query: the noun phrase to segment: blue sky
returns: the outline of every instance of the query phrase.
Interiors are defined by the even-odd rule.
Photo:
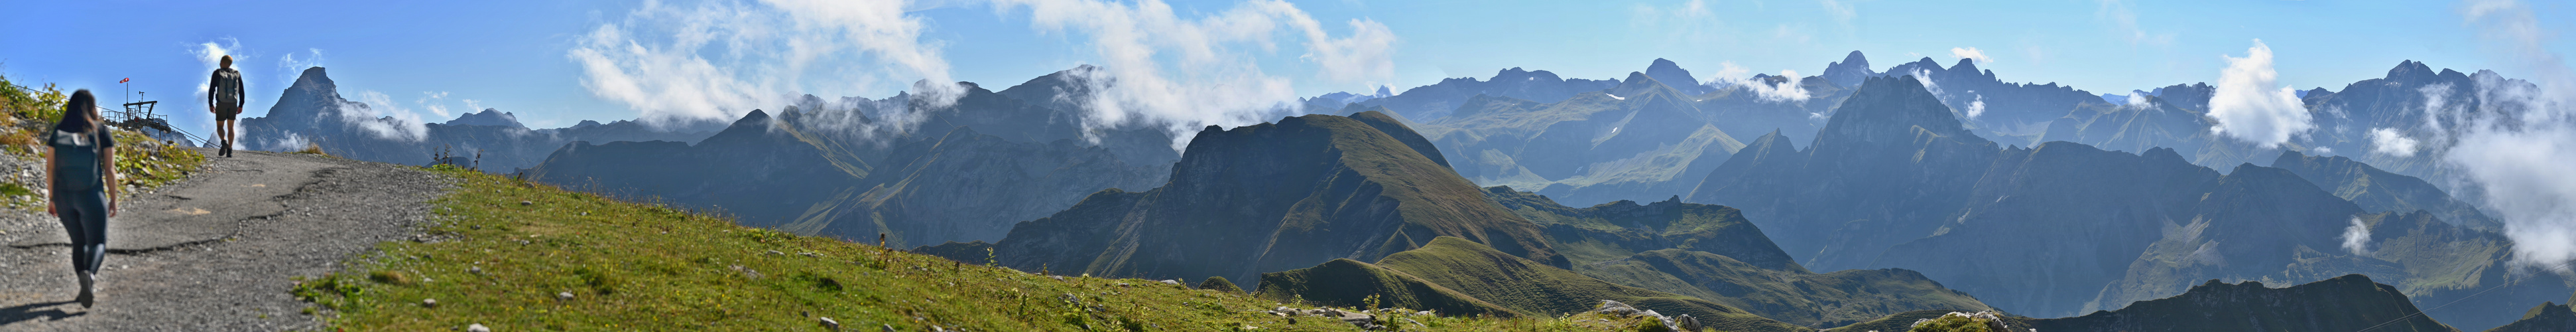
[[[1657,58],[1673,59],[1707,80],[1727,62],[1753,72],[1813,75],[1848,51],[1863,50],[1878,69],[1924,57],[1952,64],[1956,49],[1973,48],[1991,60],[1978,65],[2009,81],[2066,84],[2103,94],[2217,79],[2224,55],[2243,56],[2257,38],[2274,50],[2281,84],[2336,89],[2354,81],[2380,76],[2400,60],[2424,60],[2436,68],[2491,69],[2519,77],[2463,18],[2463,4],[2439,1],[1724,1],[1287,1],[1173,1],[1167,13],[1133,3],[1080,0],[933,1],[847,1],[807,9],[801,1],[671,1],[648,5],[624,1],[464,1],[440,2],[260,1],[223,3],[111,1],[14,2],[0,17],[0,69],[18,83],[49,82],[115,96],[122,78],[203,129],[202,102],[191,102],[209,70],[196,54],[212,42],[241,58],[252,88],[252,117],[265,111],[302,65],[321,64],[353,100],[372,92],[374,102],[428,121],[445,121],[475,105],[515,112],[533,127],[561,127],[582,119],[630,119],[642,116],[719,117],[777,105],[788,94],[885,98],[928,76],[975,82],[996,90],[1079,64],[1151,68],[1117,74],[1157,76],[1174,86],[1221,86],[1159,90],[1181,102],[1139,94],[1136,108],[1175,114],[1244,106],[1261,101],[1391,85],[1399,90],[1451,77],[1485,77],[1510,66],[1553,71],[1568,77],[1619,78]],[[2576,51],[2564,33],[2576,29],[2576,7],[2557,2],[2526,3],[2554,39],[2543,43],[2555,54]],[[693,21],[718,30],[707,45],[687,44]],[[618,76],[649,83],[622,93],[602,82]],[[704,70],[668,70],[673,60],[704,61]],[[830,5],[900,9],[890,11],[844,10]]]

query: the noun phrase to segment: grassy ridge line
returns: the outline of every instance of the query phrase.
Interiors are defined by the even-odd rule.
[[[348,330],[451,330],[478,323],[503,331],[554,330],[821,330],[817,317],[831,317],[849,330],[929,330],[931,325],[973,331],[1169,330],[1190,331],[1240,330],[1247,325],[1265,331],[1349,331],[1351,325],[1319,318],[1293,319],[1261,312],[1284,304],[1243,294],[1189,289],[1144,280],[1046,276],[851,243],[737,226],[727,219],[614,200],[452,167],[430,169],[462,180],[458,190],[434,201],[435,224],[423,228],[438,241],[381,243],[377,252],[355,260],[350,270],[298,283],[296,295],[314,303],[332,328]],[[1588,314],[1554,319],[1508,319],[1409,317],[1422,324],[1399,323],[1405,330],[1512,331],[1634,330],[1635,320],[1598,317]]]

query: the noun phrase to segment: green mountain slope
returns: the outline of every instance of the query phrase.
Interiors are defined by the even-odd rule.
[[[1429,158],[1406,143],[1364,121],[1332,115],[1309,115],[1230,129],[1209,127],[1192,140],[1184,159],[1173,167],[1169,184],[1146,192],[1104,191],[1050,217],[1020,223],[1002,240],[990,244],[1004,265],[1029,270],[1043,269],[1107,276],[1195,279],[1218,275],[1240,283],[1257,280],[1258,273],[1296,269],[1340,258],[1371,260],[1420,246],[1439,236],[1455,236],[1486,243],[1507,253],[1562,267],[1567,261],[1550,248],[1539,227],[1489,202],[1474,185]],[[972,252],[980,243],[953,243],[923,250]]]
[[[2441,220],[2479,230],[2502,231],[2502,222],[2484,214],[2473,205],[2456,199],[2432,184],[2415,177],[2392,173],[2342,156],[2309,156],[2294,151],[2284,152],[2270,166],[2285,169],[2318,185],[2337,196],[2358,204],[2366,212],[2407,212],[2420,210],[2433,212]]]
[[[1370,308],[1370,296],[1376,296],[1376,308],[1402,308],[1433,311],[1445,315],[1517,317],[1522,313],[1454,291],[1404,272],[1348,259],[1336,259],[1314,267],[1262,274],[1259,289],[1255,294],[1269,300],[1285,302],[1303,301],[1319,305]]]
[[[1617,301],[1668,315],[1688,314],[1717,329],[1731,331],[1803,331],[1808,329],[1767,319],[1739,309],[1686,296],[1614,284],[1560,268],[1510,255],[1471,241],[1453,237],[1439,237],[1423,247],[1390,255],[1374,264],[1363,265],[1353,261],[1339,260],[1312,268],[1264,275],[1263,297],[1298,297],[1325,303],[1357,302],[1368,295],[1330,284],[1388,284],[1390,278],[1408,285],[1414,281],[1440,286],[1434,290],[1449,290],[1526,315],[1558,316],[1593,309],[1602,300]],[[1447,293],[1436,292],[1425,294],[1380,295],[1381,299],[1397,297],[1447,299]],[[1385,287],[1381,291],[1408,291],[1425,287]],[[1354,275],[1359,279],[1317,278],[1333,274]],[[1364,274],[1336,271],[1360,270],[1383,271]],[[1311,293],[1284,293],[1304,289]]]
[[[2576,331],[2576,311],[2572,311],[2569,305],[2564,305],[2552,303],[2543,303],[2542,305],[2532,308],[2525,313],[2521,319],[2509,324],[2488,330],[2486,332],[2534,332],[2557,331]]]
[[[1831,327],[1906,311],[1932,309],[1993,310],[1968,294],[1948,289],[1914,271],[1895,269],[1838,271],[1824,274],[1812,273],[1795,262],[1737,210],[1722,206],[1682,203],[1676,199],[1641,205],[1626,200],[1579,209],[1563,207],[1547,197],[1503,187],[1487,188],[1488,197],[1532,220],[1546,225],[1553,246],[1575,262],[1573,271],[1613,283],[1690,296],[1736,307],[1773,319],[1804,326]]]

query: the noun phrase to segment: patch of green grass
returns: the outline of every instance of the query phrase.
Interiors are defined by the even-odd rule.
[[[849,330],[927,330],[930,326],[977,331],[1078,331],[1082,330],[1235,331],[1254,326],[1263,331],[1356,331],[1338,320],[1282,317],[1264,312],[1278,306],[1313,307],[1265,300],[1243,293],[1191,289],[1147,280],[1040,275],[818,237],[736,226],[728,219],[692,214],[666,207],[630,203],[449,167],[430,170],[462,179],[459,189],[433,201],[436,225],[423,230],[441,241],[387,242],[343,272],[299,282],[294,294],[317,305],[331,328],[351,330],[451,330],[475,323],[506,331],[565,330],[678,330],[767,331],[819,330],[818,317],[831,317]],[[1463,317],[1406,316],[1394,322],[1403,330],[1494,331],[1583,331],[1634,330],[1635,321],[1567,318],[1494,319]],[[397,271],[408,284],[368,280],[384,271]]]

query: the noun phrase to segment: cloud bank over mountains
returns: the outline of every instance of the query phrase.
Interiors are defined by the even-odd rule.
[[[1257,56],[1279,52],[1284,41],[1305,51],[1297,57],[1321,67],[1318,76],[1337,82],[1373,85],[1391,81],[1393,74],[1392,49],[1397,37],[1382,24],[1361,18],[1345,22],[1353,33],[1338,38],[1324,30],[1324,25],[1290,3],[1269,0],[1242,2],[1227,10],[1186,18],[1161,1],[1126,3],[1084,0],[1002,0],[992,3],[997,14],[1011,15],[1025,10],[1034,29],[1088,39],[1099,67],[1094,70],[1076,70],[1073,75],[1096,93],[1076,102],[1087,107],[1086,128],[1112,128],[1136,125],[1159,126],[1174,133],[1173,149],[1180,150],[1196,130],[1207,125],[1239,126],[1293,113],[1297,100],[1291,78],[1270,74],[1257,64]]]
[[[1087,108],[1086,128],[1157,126],[1179,133],[1210,125],[1245,125],[1294,112],[1297,97],[1291,85],[1299,76],[1260,66],[1264,57],[1291,57],[1311,65],[1313,78],[1356,86],[1377,86],[1393,82],[1393,48],[1399,39],[1383,24],[1364,18],[1329,24],[1284,1],[1245,1],[1221,12],[1181,13],[1162,1],[1006,0],[964,2],[767,0],[753,2],[649,3],[583,35],[566,56],[583,67],[582,85],[597,97],[628,106],[647,119],[733,119],[752,109],[793,103],[794,95],[848,95],[881,87],[907,87],[913,105],[878,111],[900,131],[911,107],[947,107],[960,95],[939,41],[924,35],[934,29],[912,11],[926,8],[985,6],[1004,18],[1025,15],[1030,29],[1082,39],[1092,50],[1082,62],[1096,66],[1071,75],[1093,91],[1074,102]]]
[[[2480,112],[2469,116],[2454,140],[2435,140],[2450,144],[2439,158],[2475,184],[2476,190],[2462,194],[2480,198],[2486,206],[2506,220],[2505,234],[2515,242],[2517,263],[2568,273],[2567,263],[2576,260],[2576,173],[2567,172],[2567,165],[2576,165],[2576,71],[2572,71],[2563,56],[2545,48],[2553,32],[2543,30],[2528,5],[2512,0],[2480,0],[2467,2],[2463,11],[2465,21],[2478,29],[2491,52],[2530,77],[2530,81],[2504,79],[2494,72],[2482,70],[2474,75]]]

